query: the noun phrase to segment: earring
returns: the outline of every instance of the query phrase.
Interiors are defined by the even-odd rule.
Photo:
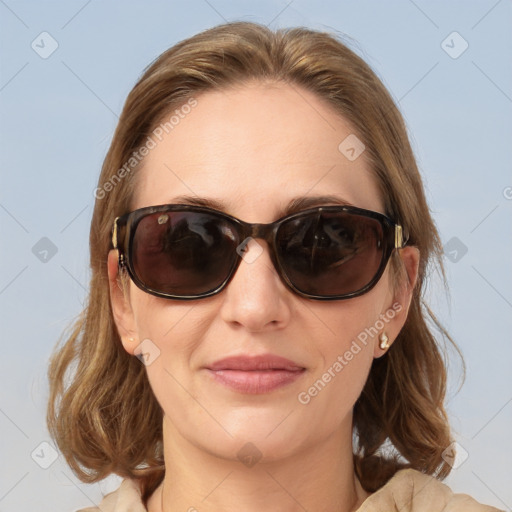
[[[379,339],[379,347],[383,350],[387,350],[390,346],[388,337],[384,332],[380,334]]]
[[[128,341],[133,342],[135,341],[133,337],[130,337],[128,340]]]

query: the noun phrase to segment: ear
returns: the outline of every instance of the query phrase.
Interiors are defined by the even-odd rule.
[[[404,273],[400,277],[400,281],[397,285],[392,287],[393,291],[391,303],[387,303],[387,309],[381,313],[380,318],[383,318],[384,327],[376,338],[376,342],[374,348],[374,357],[377,358],[383,356],[397,337],[404,325],[408,314],[418,276],[420,256],[418,248],[411,246],[407,246],[399,250],[399,255],[402,262]],[[380,342],[379,337],[384,331],[388,339],[388,347],[384,349],[380,347]]]
[[[125,292],[120,281],[118,261],[118,250],[111,250],[108,255],[108,263],[107,261],[111,304],[115,323],[124,348],[129,354],[134,355],[134,351],[137,345],[137,331],[135,319],[129,298]]]

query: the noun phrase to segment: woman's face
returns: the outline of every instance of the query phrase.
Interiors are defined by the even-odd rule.
[[[109,271],[115,318],[125,349],[132,355],[141,342],[149,357],[146,369],[153,390],[165,414],[164,427],[175,446],[189,444],[224,458],[235,460],[240,449],[250,441],[266,459],[281,458],[308,448],[337,433],[351,440],[352,409],[366,381],[373,358],[383,355],[375,332],[385,331],[392,343],[405,320],[410,298],[410,287],[395,291],[389,267],[372,291],[349,300],[317,301],[299,297],[285,286],[273,268],[265,241],[252,242],[231,282],[221,293],[205,299],[187,301],[167,300],[147,294],[130,282],[129,296],[124,297],[116,283],[117,265],[114,250],[109,256]],[[198,104],[176,122],[145,158],[134,200],[134,209],[152,205],[186,202],[181,196],[215,199],[227,213],[247,222],[268,223],[280,218],[286,205],[294,198],[331,195],[358,207],[383,212],[383,202],[363,152],[358,158],[339,149],[340,143],[353,134],[350,125],[313,94],[296,86],[252,84],[219,92],[208,92],[196,98]],[[227,357],[273,355],[291,360],[300,369],[283,386],[249,392],[223,383],[209,368],[216,362]],[[400,253],[413,282],[417,266],[417,251],[406,248]]]

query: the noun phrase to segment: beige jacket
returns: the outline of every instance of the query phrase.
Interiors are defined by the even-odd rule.
[[[415,470],[408,469],[398,471],[390,481],[379,490],[367,498],[357,512],[501,512],[496,508],[480,504],[468,495],[462,494],[454,494],[449,487],[432,477],[423,474]],[[125,479],[117,490],[106,495],[98,507],[86,508],[75,512],[147,512],[147,509],[143,506],[139,488],[133,480]]]

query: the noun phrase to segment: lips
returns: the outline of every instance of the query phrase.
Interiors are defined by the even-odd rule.
[[[226,358],[215,362],[207,367],[209,369],[214,371],[221,370],[240,370],[245,371],[268,370],[281,370],[294,371],[304,369],[302,367],[290,360],[279,356],[269,355],[262,355],[258,356],[235,356]]]
[[[293,382],[299,378],[306,369],[288,359],[279,356],[269,355],[261,355],[259,356],[239,356],[229,357],[215,362],[207,366],[207,370],[211,374],[215,381],[236,391],[249,394],[261,394],[270,392]]]

